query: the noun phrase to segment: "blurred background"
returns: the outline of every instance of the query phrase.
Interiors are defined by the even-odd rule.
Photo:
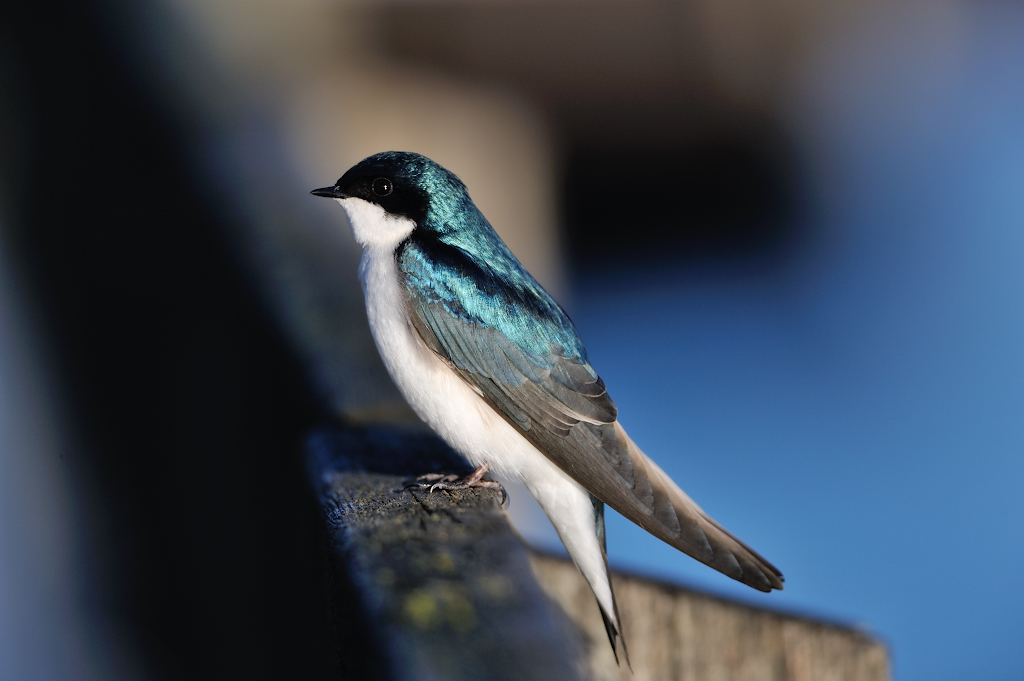
[[[5,3],[0,12],[0,679],[334,678],[326,577],[316,501],[306,480],[301,447],[311,427],[330,418],[413,422],[371,346],[356,275],[358,251],[337,205],[308,196],[370,153],[394,148],[425,153],[458,174],[513,251],[569,310],[634,439],[712,515],[776,563],[788,577],[784,593],[759,595],[682,556],[617,516],[608,519],[611,564],[763,605],[864,626],[890,645],[897,680],[1024,679],[1024,504],[1024,14],[1019,2],[608,0],[603,1],[57,0]],[[522,534],[537,547],[559,550],[556,536],[525,492],[513,490],[511,513]]]

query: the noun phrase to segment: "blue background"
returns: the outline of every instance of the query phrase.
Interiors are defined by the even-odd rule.
[[[1024,82],[1019,10],[970,17],[956,39],[933,31],[884,34],[814,66],[805,83],[814,100],[804,121],[809,240],[779,262],[704,264],[576,277],[573,317],[631,435],[705,510],[776,563],[787,577],[785,592],[764,597],[678,554],[616,515],[609,520],[609,553],[613,565],[695,584],[749,601],[864,625],[890,644],[896,679],[1024,679],[1024,515],[1020,490],[1024,475]]]

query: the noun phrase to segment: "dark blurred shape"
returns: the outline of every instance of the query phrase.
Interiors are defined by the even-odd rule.
[[[776,254],[795,237],[795,190],[791,164],[783,144],[766,135],[745,134],[726,137],[681,149],[619,151],[578,150],[571,154],[564,170],[563,203],[567,249],[580,269],[586,269],[585,262],[595,257],[625,265],[642,257],[645,263],[697,258],[714,259],[746,258]]]
[[[301,456],[303,435],[322,415],[296,361],[274,327],[221,233],[226,216],[197,183],[184,133],[190,124],[160,109],[139,72],[119,50],[99,4],[58,0],[47,3],[6,3],[0,13],[4,82],[3,217],[19,266],[29,283],[63,399],[62,407],[78,451],[70,462],[80,482],[82,590],[89,609],[112,622],[117,645],[152,679],[224,679],[337,678],[326,599],[326,573],[317,505],[307,483]]]
[[[550,3],[422,3],[376,17],[383,52],[393,58],[527,94],[547,113],[561,151],[562,203],[566,252],[579,269],[597,256],[605,267],[699,259],[773,259],[799,238],[797,207],[804,189],[800,187],[795,154],[778,114],[776,94],[789,51],[770,49],[753,64],[721,57],[718,31],[736,30],[714,23],[689,4],[641,0],[582,5]],[[783,37],[789,29],[774,25],[765,31]]]

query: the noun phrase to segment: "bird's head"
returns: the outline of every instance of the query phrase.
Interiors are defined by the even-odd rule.
[[[396,246],[415,229],[441,232],[457,227],[458,215],[476,211],[461,180],[455,175],[430,159],[416,153],[389,151],[368,157],[351,168],[333,186],[312,190],[313,195],[336,199],[344,207],[352,225],[356,240],[364,246]]]

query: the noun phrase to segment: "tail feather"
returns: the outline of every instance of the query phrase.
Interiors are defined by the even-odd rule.
[[[599,608],[612,650],[614,656],[617,664],[621,664],[618,653],[617,640],[621,642],[621,647],[624,659],[630,670],[632,670],[625,638],[621,630],[620,619],[618,614],[617,603],[613,603],[614,613],[608,614],[599,602]]]
[[[632,462],[635,477],[644,477],[651,488],[654,512],[651,523],[633,513],[626,513],[629,518],[671,545],[728,576],[763,592],[783,588],[784,578],[781,571],[710,517],[649,458],[635,445],[618,423],[615,423],[616,435],[626,447]]]
[[[612,612],[608,614],[598,598],[598,605],[614,656],[617,664],[621,664],[618,656],[617,638],[621,643],[623,655],[628,667],[632,670],[625,638],[621,625],[621,621],[614,592],[612,587],[610,570],[608,565],[604,516],[604,504],[594,496],[590,495],[594,510],[596,531],[604,563],[604,568],[611,596]]]

